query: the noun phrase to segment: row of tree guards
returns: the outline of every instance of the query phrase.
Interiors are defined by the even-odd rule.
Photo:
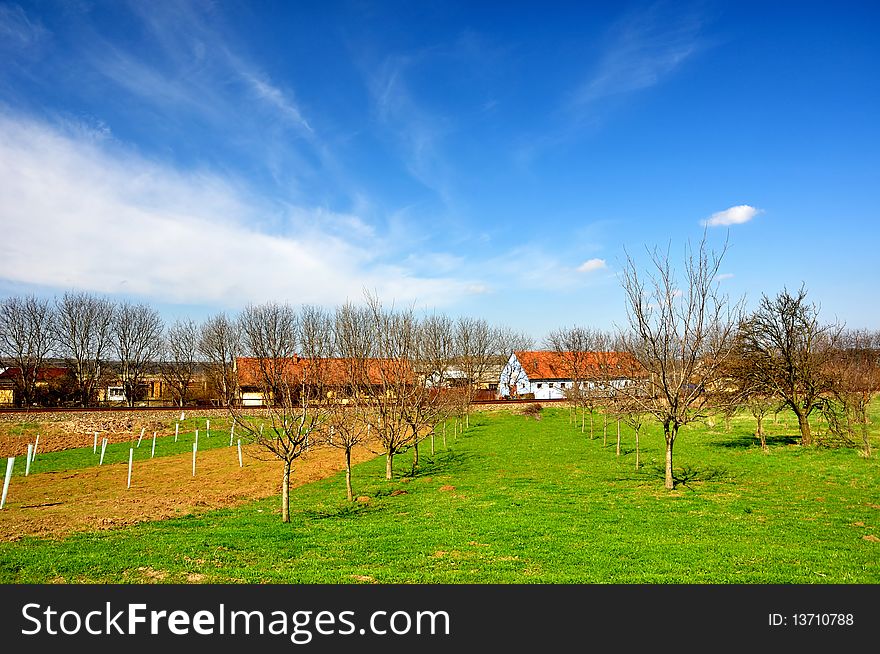
[[[13,474],[16,457],[8,457],[0,502],[0,509],[4,508]],[[134,456],[135,449],[139,448],[145,434],[146,428],[142,426],[136,445],[129,448],[127,488],[131,488]],[[99,457],[98,465],[102,467],[109,439],[105,437],[101,438],[100,454],[98,450],[98,432],[93,432],[93,454]],[[33,444],[29,443],[27,447],[25,476],[29,476],[32,464],[36,456],[37,448],[39,444],[39,435],[37,435]],[[199,429],[195,427],[192,451],[192,476],[196,477],[196,467],[199,437]],[[157,439],[157,433],[155,430],[152,435],[151,453],[150,458],[155,458]],[[243,468],[243,457],[240,437],[237,441],[237,451],[239,466]],[[233,420],[230,430],[229,448],[233,446],[233,442],[235,430],[235,420]],[[180,422],[175,422],[174,443],[178,442]],[[206,420],[206,437],[210,437],[210,420]],[[181,421],[185,420],[185,414],[181,413]]]

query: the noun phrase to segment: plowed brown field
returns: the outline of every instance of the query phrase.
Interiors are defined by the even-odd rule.
[[[25,536],[60,538],[73,532],[111,529],[144,521],[158,520],[235,505],[280,493],[282,466],[278,460],[260,460],[266,453],[253,446],[245,447],[244,467],[239,467],[236,447],[198,452],[196,476],[192,476],[192,454],[163,457],[137,462],[133,469],[131,489],[126,487],[128,464],[108,465],[73,471],[35,474],[12,479],[6,505],[0,514],[0,541],[13,541]],[[344,468],[342,451],[331,448],[312,450],[296,462],[291,477],[291,486],[297,486],[329,476]],[[368,449],[360,446],[353,451],[353,464],[376,456]]]

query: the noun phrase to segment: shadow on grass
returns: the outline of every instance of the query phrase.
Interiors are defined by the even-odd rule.
[[[476,457],[471,452],[461,452],[453,450],[436,451],[434,456],[420,454],[420,460],[418,468],[408,471],[400,476],[411,478],[417,478],[436,475],[450,472],[454,470],[466,470],[472,463]]]
[[[752,434],[745,434],[730,438],[712,442],[712,446],[730,449],[746,449],[754,447],[760,448],[760,440]],[[800,441],[800,436],[778,435],[773,436],[766,436],[766,442],[768,446],[798,444]]]
[[[342,518],[354,518],[378,507],[370,507],[369,503],[355,502],[347,503],[325,509],[311,510],[304,510],[299,513],[308,518],[316,520]],[[389,493],[377,493],[376,497],[383,495],[390,494],[390,490]]]
[[[690,485],[698,482],[719,481],[730,480],[728,469],[710,466],[698,466],[686,465],[678,469],[673,469],[673,484],[675,488],[682,486],[694,492]],[[665,467],[657,465],[651,465],[641,469],[642,474],[654,478],[665,479]]]

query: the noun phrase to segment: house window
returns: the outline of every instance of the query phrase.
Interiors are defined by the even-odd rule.
[[[554,382],[553,384],[552,382],[548,384],[549,389],[554,387]]]
[[[108,387],[108,400],[124,400],[125,396],[123,387]]]
[[[537,382],[536,387],[540,389],[541,387],[542,389],[542,383],[538,383]]]

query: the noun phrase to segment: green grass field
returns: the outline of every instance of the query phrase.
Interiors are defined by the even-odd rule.
[[[767,421],[770,453],[763,453],[751,433],[753,422],[744,416],[733,420],[729,433],[722,424],[684,428],[675,447],[676,491],[663,490],[663,448],[659,429],[650,425],[643,431],[640,469],[636,470],[631,431],[623,427],[623,453],[615,456],[616,429],[610,423],[607,446],[603,446],[600,419],[595,440],[570,425],[567,409],[547,408],[540,422],[504,411],[472,414],[471,428],[454,440],[450,433],[446,452],[437,437],[437,454],[431,458],[427,441],[422,444],[422,466],[415,476],[407,476],[409,456],[395,457],[396,480],[386,483],[382,456],[354,468],[355,495],[370,496],[370,502],[348,505],[341,474],[291,491],[291,524],[280,523],[278,497],[235,508],[104,532],[76,535],[61,541],[24,540],[0,545],[0,580],[4,583],[133,583],[198,581],[204,583],[734,583],[879,583],[880,575],[880,458],[864,459],[856,450],[796,446],[793,420]]]

